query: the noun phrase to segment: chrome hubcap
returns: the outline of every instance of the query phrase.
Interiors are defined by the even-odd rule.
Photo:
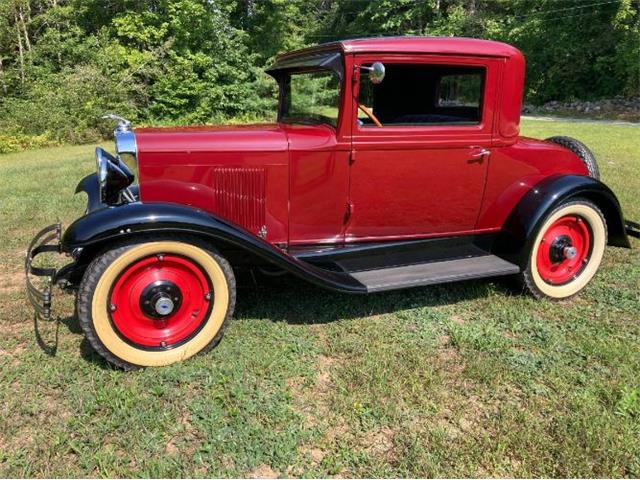
[[[154,307],[158,315],[164,316],[168,315],[172,313],[174,309],[174,303],[170,298],[166,297],[160,297],[156,302]]]
[[[571,259],[575,258],[577,254],[577,249],[572,246],[568,246],[564,248],[563,253],[565,258],[567,259]]]

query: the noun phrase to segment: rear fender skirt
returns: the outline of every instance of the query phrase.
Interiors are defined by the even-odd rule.
[[[527,261],[528,253],[539,226],[549,212],[561,203],[574,198],[585,198],[595,203],[601,210],[607,223],[608,231],[608,245],[630,248],[630,244],[626,234],[623,216],[620,205],[614,193],[603,183],[590,177],[574,175],[565,175],[549,177],[538,184],[526,194],[512,211],[496,241],[493,253],[524,268]]]
[[[322,269],[290,256],[267,242],[245,230],[222,219],[200,210],[182,205],[161,203],[140,203],[136,202],[92,211],[77,220],[68,227],[61,240],[62,250],[69,252],[77,252],[81,249],[97,253],[110,244],[143,234],[162,235],[176,233],[196,235],[209,241],[214,245],[223,242],[253,254],[281,269],[319,286],[348,293],[366,293],[366,288],[359,282],[347,275]],[[92,259],[83,258],[79,265]]]

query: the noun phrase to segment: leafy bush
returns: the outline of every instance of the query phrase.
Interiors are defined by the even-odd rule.
[[[45,131],[51,139],[62,142],[82,143],[102,138],[110,132],[110,125],[100,119],[101,115],[115,110],[123,115],[135,114],[117,84],[93,65],[81,65],[58,73],[41,76],[38,81],[28,85],[22,96],[7,99],[1,109],[3,119],[0,123],[2,130],[36,136]]]
[[[39,135],[24,135],[18,134],[8,135],[0,134],[0,154],[17,152],[29,149],[39,148],[56,145],[59,143],[53,139],[47,134],[47,133]]]

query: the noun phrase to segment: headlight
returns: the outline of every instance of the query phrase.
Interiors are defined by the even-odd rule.
[[[106,152],[100,148],[96,148],[96,157],[97,171],[99,184],[101,191],[104,191],[106,185],[108,174],[108,164],[109,160],[107,159]]]
[[[133,173],[129,169],[126,164],[101,148],[96,148],[96,160],[101,199],[104,203],[111,204],[117,203],[120,197],[120,193],[130,185],[134,179]]]
[[[127,166],[136,179],[138,177],[137,158],[137,146],[134,132],[128,126],[120,126],[115,129],[114,133],[116,152],[118,156]]]

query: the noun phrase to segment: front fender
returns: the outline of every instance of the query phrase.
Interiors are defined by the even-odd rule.
[[[352,293],[366,293],[365,287],[350,276],[341,273],[322,269],[292,257],[269,243],[236,225],[201,210],[176,204],[136,202],[117,206],[112,206],[93,211],[75,221],[67,229],[62,237],[61,244],[64,251],[71,252],[88,249],[96,253],[111,244],[143,234],[151,235],[155,234],[162,235],[177,233],[194,235],[209,241],[215,246],[216,242],[223,242],[247,251],[274,265],[314,284],[334,290]]]
[[[107,206],[102,202],[97,172],[86,176],[79,182],[76,188],[75,193],[85,192],[87,195],[87,207],[86,212],[89,213]]]
[[[552,176],[542,181],[529,191],[520,201],[507,219],[495,245],[495,253],[512,262],[524,267],[527,261],[529,250],[536,234],[546,215],[560,204],[573,198],[585,198],[596,204],[602,212],[607,224],[609,245],[627,248],[631,247],[626,234],[623,214],[618,200],[613,192],[603,183],[591,177],[575,175]]]
[[[101,196],[97,172],[86,176],[76,185],[75,193],[85,192],[87,195],[87,205],[86,214],[109,206],[103,202]],[[132,196],[137,199],[139,198],[139,186],[136,184],[130,186],[128,189]]]

